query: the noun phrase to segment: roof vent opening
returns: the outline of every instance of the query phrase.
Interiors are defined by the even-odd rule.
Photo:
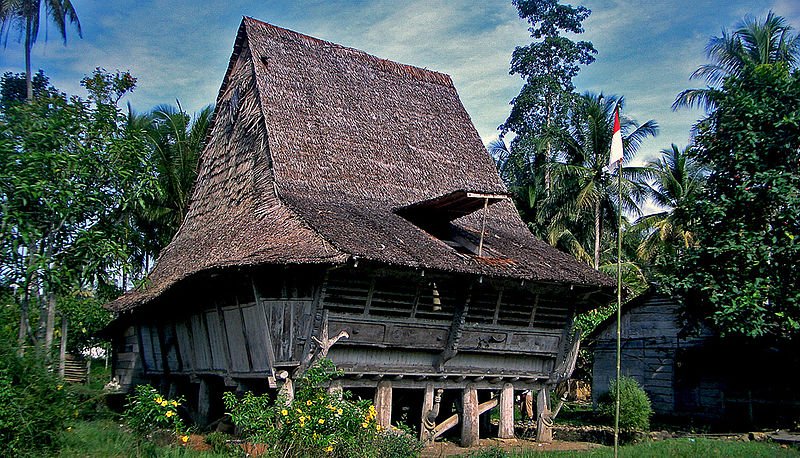
[[[494,194],[464,191],[455,191],[448,194],[432,199],[419,202],[396,209],[395,212],[462,254],[473,256],[484,257],[487,253],[484,245],[486,216],[489,206],[508,198],[506,194]],[[482,209],[484,211],[479,233],[474,234],[453,224],[452,221]]]

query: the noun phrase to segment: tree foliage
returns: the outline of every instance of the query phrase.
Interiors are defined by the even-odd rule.
[[[89,289],[107,297],[115,295],[115,275],[130,270],[129,226],[122,224],[125,212],[149,185],[144,158],[145,147],[142,138],[127,134],[123,128],[125,118],[116,103],[133,88],[136,80],[126,73],[108,73],[98,70],[81,82],[90,93],[87,100],[51,89],[26,103],[9,103],[0,113],[0,249],[3,281],[16,286],[24,320],[29,304],[53,307],[56,295],[80,289]],[[45,325],[41,313],[39,330]]]
[[[723,29],[721,35],[712,37],[706,47],[706,53],[710,62],[702,65],[692,73],[690,79],[703,79],[709,87],[688,89],[680,93],[673,104],[673,108],[697,106],[712,111],[715,103],[714,95],[720,88],[721,83],[728,77],[739,77],[745,69],[758,65],[782,62],[794,68],[800,59],[800,39],[784,18],[770,11],[762,22],[753,17],[747,17],[741,21],[733,32]]]
[[[800,253],[800,118],[800,74],[791,72],[786,63],[750,65],[738,76],[727,78],[713,100],[716,108],[698,136],[696,153],[698,161],[711,170],[706,187],[705,198],[698,200],[693,216],[698,247],[687,252],[674,283],[687,296],[696,315],[710,320],[723,334],[756,337],[793,337],[800,334]]]

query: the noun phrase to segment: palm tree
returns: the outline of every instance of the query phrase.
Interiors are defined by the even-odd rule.
[[[700,194],[705,183],[706,171],[691,157],[691,145],[681,150],[673,143],[670,148],[661,151],[662,155],[658,160],[652,161],[647,165],[653,170],[652,184],[647,184],[647,193],[652,202],[663,210],[658,212],[641,217],[634,226],[643,233],[643,238],[637,250],[638,257],[651,262],[659,253],[674,254],[682,248],[688,248],[695,243],[688,214],[689,206]]]
[[[27,90],[27,99],[30,100],[33,96],[31,64],[31,52],[37,39],[43,10],[46,18],[52,19],[65,44],[67,40],[66,28],[68,23],[76,27],[78,35],[82,38],[82,32],[80,23],[71,0],[15,0],[0,0],[0,36],[7,35],[12,27],[17,27],[20,32],[20,42],[24,35],[25,57],[25,66]]]
[[[591,261],[595,268],[600,268],[601,242],[604,226],[616,227],[618,211],[641,214],[639,207],[645,196],[645,189],[640,183],[651,173],[647,167],[622,166],[622,200],[619,202],[616,182],[607,171],[610,153],[614,111],[623,105],[623,98],[584,93],[581,97],[571,115],[571,138],[566,143],[566,150],[561,160],[550,164],[552,170],[553,186],[543,205],[544,209],[539,216],[547,222],[549,242],[554,245],[560,245],[581,259]],[[630,163],[644,139],[657,135],[658,125],[652,119],[640,125],[632,119],[621,116],[621,128],[623,136],[624,164]],[[589,251],[586,247],[589,240],[593,241],[593,256],[589,256]]]
[[[199,156],[205,144],[207,132],[212,120],[213,106],[209,105],[201,110],[192,117],[184,111],[178,101],[177,106],[159,105],[145,116],[129,115],[130,128],[140,128],[144,125],[152,149],[150,161],[157,178],[157,186],[151,196],[144,202],[138,216],[139,224],[149,235],[150,240],[149,245],[156,254],[171,240],[187,213],[190,194],[196,180]]]
[[[800,60],[800,40],[786,20],[770,11],[762,23],[755,18],[747,16],[733,33],[723,29],[720,37],[712,37],[706,47],[706,53],[711,63],[702,65],[691,74],[690,79],[703,79],[709,86],[705,88],[687,89],[679,94],[673,104],[673,109],[684,107],[702,107],[708,111],[714,108],[713,95],[725,78],[731,76],[739,76],[744,69],[753,66],[783,62],[794,68]]]

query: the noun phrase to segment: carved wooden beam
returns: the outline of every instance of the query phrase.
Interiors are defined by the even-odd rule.
[[[439,355],[434,365],[436,370],[441,373],[444,369],[444,364],[455,356],[458,352],[459,343],[462,335],[466,316],[468,311],[471,298],[472,284],[470,284],[468,288],[466,297],[464,302],[455,310],[448,337],[447,343],[444,349]]]

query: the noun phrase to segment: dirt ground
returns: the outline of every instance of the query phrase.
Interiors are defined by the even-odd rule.
[[[542,444],[531,440],[521,439],[481,439],[479,447],[468,448],[464,448],[455,443],[445,441],[436,443],[424,449],[421,456],[423,458],[432,458],[447,457],[465,454],[478,448],[498,447],[506,451],[538,450],[547,451],[584,451],[603,446],[593,443],[581,442],[554,441],[549,444]]]

